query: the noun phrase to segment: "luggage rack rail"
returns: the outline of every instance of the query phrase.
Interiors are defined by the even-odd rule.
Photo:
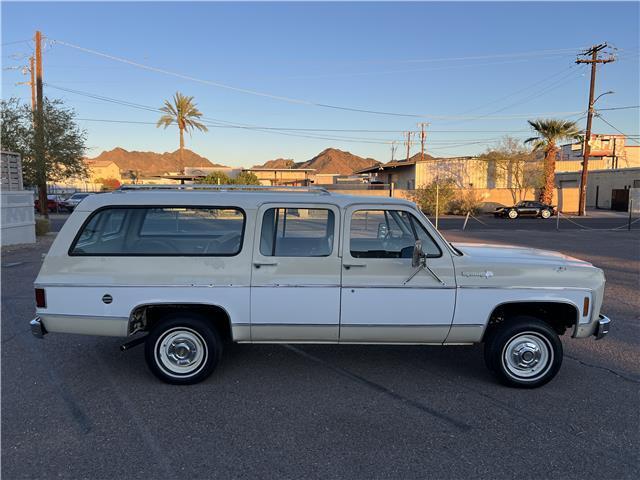
[[[128,185],[121,185],[117,191],[121,192],[132,191],[176,190],[179,191],[190,190],[227,192],[225,191],[256,192],[284,192],[307,193],[312,193],[324,195],[331,195],[330,191],[323,187],[311,186],[285,186],[229,185],[203,184],[179,184],[135,185],[132,184]]]

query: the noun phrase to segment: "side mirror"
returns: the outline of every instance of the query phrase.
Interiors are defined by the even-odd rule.
[[[422,248],[422,242],[418,238],[415,243],[413,250],[412,261],[412,267],[417,268],[425,265],[426,260],[426,256]]]
[[[387,238],[388,234],[388,228],[386,224],[387,223],[379,223],[378,226],[377,231],[377,235],[378,239],[383,239]]]

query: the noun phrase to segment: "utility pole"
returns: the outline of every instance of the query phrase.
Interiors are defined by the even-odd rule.
[[[421,143],[421,161],[424,161],[425,150],[425,146],[426,136],[425,127],[429,125],[429,123],[423,122],[419,123],[418,124],[418,125],[421,129],[421,133],[420,131],[421,137],[420,136]]]
[[[36,31],[34,40],[35,40],[36,95],[35,124],[35,156],[37,184],[39,197],[39,208],[41,215],[48,219],[47,184],[44,137],[43,85],[42,56],[42,35],[40,31]]]
[[[391,161],[393,162],[395,158],[395,153],[397,149],[396,141],[392,141],[391,144]]]
[[[411,141],[411,137],[413,132],[409,131],[405,132],[407,139],[405,143],[406,143],[407,150],[406,151],[406,159],[408,162],[410,155]]]
[[[615,61],[614,57],[610,55],[606,58],[599,58],[597,54],[608,46],[605,42],[594,46],[579,55],[591,58],[578,58],[575,63],[578,64],[591,64],[591,72],[589,98],[587,117],[587,122],[584,147],[583,150],[583,161],[580,186],[579,199],[579,215],[584,216],[586,212],[586,191],[588,172],[588,163],[591,151],[591,131],[592,123],[596,76],[596,68],[598,63],[606,64]]]

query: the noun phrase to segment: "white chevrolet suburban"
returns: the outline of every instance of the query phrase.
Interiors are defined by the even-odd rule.
[[[65,223],[46,256],[35,284],[36,318],[30,322],[33,334],[40,337],[49,332],[129,337],[122,350],[144,342],[147,365],[156,376],[169,383],[192,384],[209,377],[219,361],[224,341],[255,343],[425,344],[448,345],[484,343],[485,363],[507,386],[538,387],[554,377],[562,364],[563,349],[559,336],[567,332],[574,338],[606,336],[611,320],[600,314],[605,282],[602,270],[586,262],[554,252],[515,247],[448,243],[413,203],[393,198],[338,195],[319,189],[200,186],[131,186],[112,193],[85,197]]]

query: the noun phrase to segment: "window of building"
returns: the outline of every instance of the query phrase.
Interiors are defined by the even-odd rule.
[[[158,207],[154,208],[120,207],[110,207],[95,212],[85,224],[70,250],[69,255],[109,256],[229,256],[238,254],[242,245],[245,217],[241,210],[233,208],[199,207]]]
[[[333,245],[335,220],[333,211],[326,209],[284,208],[271,208],[266,211],[263,217],[262,223],[260,245],[260,253],[264,256],[297,257],[321,257],[328,256],[332,253]]]
[[[421,240],[423,250],[428,257],[441,257],[441,250],[419,221],[411,213],[400,210],[360,210],[353,213],[351,220],[350,243],[351,256],[355,258],[411,258],[416,240]]]

